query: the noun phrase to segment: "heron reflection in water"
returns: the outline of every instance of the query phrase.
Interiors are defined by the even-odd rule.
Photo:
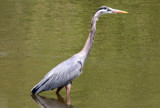
[[[70,93],[72,81],[81,74],[82,74],[82,70],[85,62],[91,50],[95,34],[96,28],[96,23],[100,15],[104,14],[115,13],[129,13],[124,11],[111,8],[106,6],[103,6],[99,8],[94,15],[91,22],[91,30],[89,34],[88,38],[82,50],[78,53],[74,55],[70,58],[61,63],[54,68],[49,72],[48,73],[39,83],[32,88],[31,93],[33,94],[37,94],[43,91],[53,90],[53,89],[57,88],[57,89],[56,93],[60,93],[59,92],[65,85],[66,89],[66,95],[68,96]]]
[[[70,96],[67,96],[65,101],[64,98],[59,94],[57,94],[57,97],[58,99],[43,97],[45,96],[36,95],[32,94],[31,96],[35,103],[37,103],[40,107],[45,108],[54,108],[52,107],[57,108],[75,108],[71,105],[70,100]]]

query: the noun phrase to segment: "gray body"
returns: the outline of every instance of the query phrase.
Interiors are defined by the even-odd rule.
[[[108,13],[128,13],[123,11],[122,11],[110,8],[111,7],[102,6],[104,7],[99,8],[95,14],[94,15],[92,19],[91,26],[91,32],[90,32],[87,40],[82,50],[78,53],[74,55],[70,58],[63,62],[58,65],[49,72],[48,73],[39,83],[32,88],[31,93],[33,94],[37,94],[43,91],[52,90],[56,88],[61,88],[59,87],[67,86],[67,85],[72,83],[72,81],[82,73],[82,69],[92,47],[93,42],[95,34],[96,28],[96,23],[100,15]],[[70,88],[69,90],[68,94],[70,92]]]
[[[32,92],[35,92],[32,94],[37,94],[43,91],[52,90],[59,87],[66,85],[70,83],[77,77],[82,73],[82,62],[84,63],[83,61],[85,60],[81,59],[80,54],[76,54],[74,55],[70,58],[63,62],[58,65],[49,72],[47,74],[34,88],[33,86]]]

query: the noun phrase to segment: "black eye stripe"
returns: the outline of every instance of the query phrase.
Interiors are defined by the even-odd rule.
[[[106,7],[103,7],[99,8],[99,10],[104,9],[108,9]]]
[[[97,10],[98,11],[104,9],[108,9],[106,7],[102,7]]]
[[[111,9],[107,7],[101,7],[96,11],[103,10],[111,11]]]

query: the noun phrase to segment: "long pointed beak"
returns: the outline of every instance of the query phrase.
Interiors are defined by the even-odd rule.
[[[118,10],[114,9],[113,11],[112,9],[112,13],[116,13],[127,14],[128,12],[120,10]]]

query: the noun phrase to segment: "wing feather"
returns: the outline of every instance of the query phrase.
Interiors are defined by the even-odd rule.
[[[72,56],[72,57],[61,63],[54,68],[49,72],[47,74],[32,90],[35,88],[36,88],[36,94],[42,92],[42,91],[51,90],[65,85],[72,81],[81,74],[82,71],[81,70],[82,67],[78,60],[77,60],[75,56]]]

